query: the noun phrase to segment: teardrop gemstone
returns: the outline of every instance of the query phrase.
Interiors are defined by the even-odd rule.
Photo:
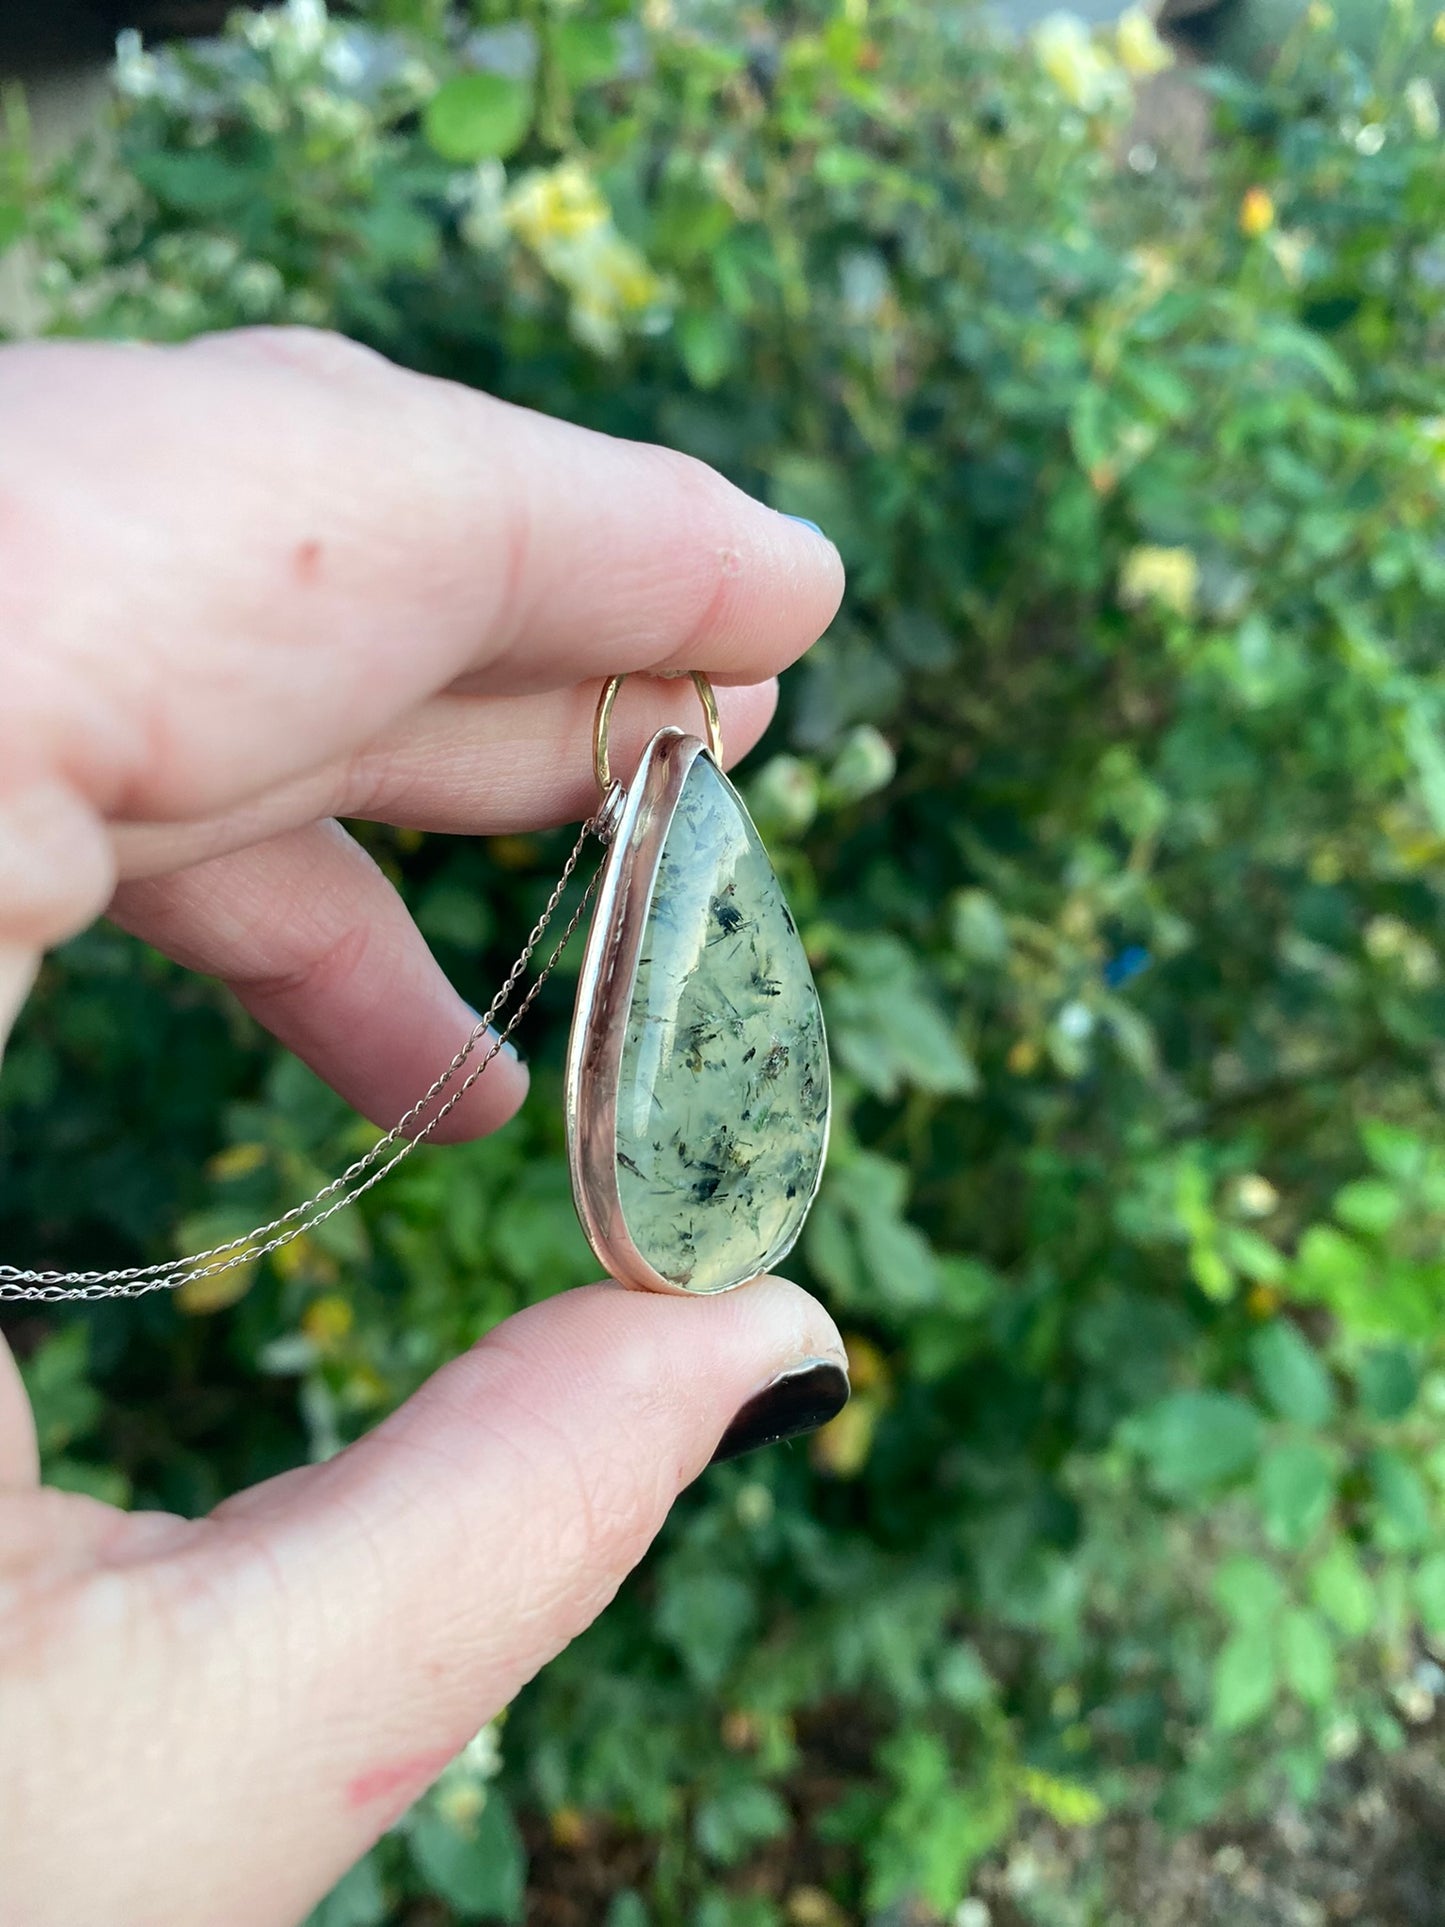
[[[806,954],[769,858],[739,796],[709,757],[699,753],[687,773],[660,854],[639,952],[621,1059],[616,1108],[617,1191],[626,1230],[641,1256],[671,1284],[697,1293],[721,1290],[763,1273],[793,1246],[808,1212],[826,1151],[830,1095],[829,1070],[822,1014]]]

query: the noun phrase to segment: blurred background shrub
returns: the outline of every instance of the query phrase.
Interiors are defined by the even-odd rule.
[[[1143,1817],[1186,1830],[1314,1799],[1332,1762],[1397,1749],[1445,1689],[1445,1122],[1445,673],[1442,15],[1391,0],[1364,43],[1321,2],[1284,9],[1267,77],[1199,73],[1196,136],[1172,145],[1153,90],[1183,86],[1146,15],[1091,33],[1056,17],[1022,43],[924,0],[804,0],[757,11],[674,0],[375,0],[343,16],[294,0],[202,44],[119,47],[112,125],[52,169],[27,158],[22,98],[9,94],[0,237],[27,252],[48,332],[171,338],[246,323],[339,327],[402,361],[613,432],[680,445],[833,536],[851,569],[846,610],[787,688],[778,730],[744,780],[797,908],[829,1012],[840,1100],[833,1161],[798,1264],[849,1331],[857,1397],[815,1442],[708,1473],[617,1605],[485,1735],[319,1912],[325,1927],[480,1919],[745,1927],[987,1920],[1120,1921],[1108,1829]],[[12,1319],[54,1480],[183,1511],[353,1436],[497,1319],[592,1272],[569,1205],[559,1116],[567,983],[548,985],[527,1038],[537,1080],[527,1114],[493,1141],[423,1155],[314,1238],[175,1300]],[[48,963],[0,1085],[3,1250],[34,1264],[120,1264],[213,1242],[305,1196],[373,1137],[213,989],[100,928]],[[459,987],[484,1003],[556,872],[558,840],[369,836]],[[1068,1879],[1014,1875],[1042,1836],[1067,1841]]]

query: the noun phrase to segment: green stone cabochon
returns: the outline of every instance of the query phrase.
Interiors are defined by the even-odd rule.
[[[671,1283],[700,1292],[720,1290],[764,1272],[792,1246],[807,1214],[825,1153],[830,1077],[820,1005],[803,946],[770,861],[739,797],[709,758],[699,755],[687,775],[664,843],[648,912],[621,1062],[617,1110],[618,1191],[627,1231],[642,1256]]]

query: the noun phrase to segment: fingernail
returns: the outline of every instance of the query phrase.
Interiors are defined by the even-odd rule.
[[[508,1057],[515,1062],[523,1062],[519,1049],[509,1038],[503,1039],[500,1032],[496,1026],[488,1024],[486,1028],[486,1035],[492,1046],[500,1045],[500,1054]],[[472,1010],[474,1026],[483,1022],[480,1012]]]
[[[828,539],[819,525],[807,518],[783,512],[786,518],[809,530],[826,541]]]
[[[758,1448],[813,1432],[837,1415],[848,1402],[850,1387],[846,1371],[835,1360],[810,1359],[779,1376],[743,1406],[725,1432],[710,1462],[715,1465]]]

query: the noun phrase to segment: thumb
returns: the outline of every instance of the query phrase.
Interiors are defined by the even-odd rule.
[[[299,1917],[402,1811],[483,1723],[603,1608],[652,1539],[676,1495],[718,1451],[823,1422],[847,1398],[841,1341],[827,1313],[796,1286],[772,1278],[717,1300],[654,1297],[600,1285],[525,1310],[444,1370],[375,1433],[328,1463],[286,1475],[223,1506],[201,1534],[148,1569],[163,1594],[127,1648],[132,1670],[142,1641],[147,1679],[126,1696],[149,1744],[91,1745],[90,1756],[131,1762],[105,1817],[92,1797],[66,1803],[85,1823],[63,1854],[54,1852],[55,1806],[34,1817],[51,1842],[47,1918],[69,1919],[52,1885],[87,1855],[104,1854],[108,1890],[115,1892],[119,1844],[135,1837],[135,1813],[165,1815],[164,1850],[132,1851],[116,1919],[280,1926]],[[116,1695],[96,1678],[65,1679],[90,1717]]]

